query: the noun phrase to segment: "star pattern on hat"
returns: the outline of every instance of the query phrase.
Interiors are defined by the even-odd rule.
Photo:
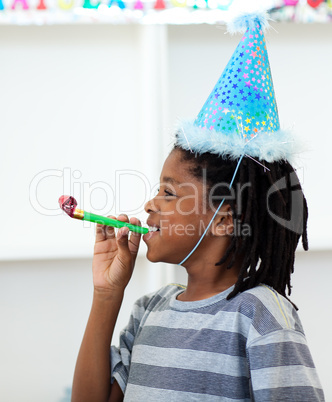
[[[199,127],[229,134],[236,132],[248,139],[254,137],[261,131],[272,133],[280,129],[279,118],[270,68],[265,39],[260,23],[258,21],[253,28],[248,28],[238,45],[230,60],[210,95],[197,117],[194,124]]]

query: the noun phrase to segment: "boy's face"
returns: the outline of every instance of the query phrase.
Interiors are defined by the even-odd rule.
[[[173,150],[166,160],[163,167],[160,178],[160,187],[157,195],[145,205],[145,209],[149,216],[147,222],[149,226],[155,226],[160,229],[155,232],[150,232],[142,237],[148,246],[147,257],[151,262],[164,262],[176,264],[180,263],[189,253],[194,247],[200,238],[213,216],[214,211],[209,208],[206,201],[207,197],[206,192],[208,191],[202,180],[195,178],[190,172],[191,162],[181,160],[181,151],[177,150]],[[207,257],[207,244],[211,242],[211,234],[208,232],[199,247],[188,260],[187,262]],[[217,262],[219,257],[213,261]]]

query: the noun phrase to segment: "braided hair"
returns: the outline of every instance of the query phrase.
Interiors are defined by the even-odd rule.
[[[226,268],[231,268],[239,254],[243,257],[238,279],[232,292],[228,296],[228,300],[243,291],[254,287],[261,283],[268,285],[287,298],[286,293],[291,294],[291,275],[294,271],[295,252],[301,235],[304,250],[308,250],[307,229],[307,222],[308,214],[307,203],[297,176],[292,166],[287,161],[280,161],[271,163],[265,162],[260,163],[248,157],[244,157],[241,163],[232,187],[232,194],[227,186],[218,185],[218,183],[230,183],[237,165],[238,160],[234,160],[209,153],[198,154],[187,151],[175,145],[174,149],[181,151],[183,161],[193,162],[190,168],[190,172],[194,177],[202,179],[204,174],[210,196],[212,189],[214,199],[218,198],[219,202],[214,201],[214,206],[218,206],[222,197],[225,197],[232,210],[234,227],[250,228],[249,235],[247,230],[235,230],[230,244],[221,260],[216,262],[216,266],[229,262]]]

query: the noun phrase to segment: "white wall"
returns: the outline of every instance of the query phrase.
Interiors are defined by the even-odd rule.
[[[100,26],[8,27],[0,26],[0,86],[1,90],[0,103],[1,116],[0,129],[2,144],[0,152],[0,180],[4,197],[0,201],[2,210],[17,210],[24,219],[7,214],[1,216],[4,230],[0,232],[0,258],[33,258],[61,256],[89,256],[92,235],[91,224],[82,224],[70,221],[59,209],[58,198],[63,194],[75,195],[82,209],[97,211],[101,214],[127,212],[140,216],[145,202],[151,197],[152,187],[158,178],[162,157],[157,150],[162,148],[162,125],[164,113],[158,103],[163,101],[161,90],[164,58],[159,45],[163,41],[162,27],[155,27],[151,33],[151,26]],[[120,175],[124,170],[133,172],[125,176]],[[153,134],[160,131],[160,137]]]
[[[0,133],[2,142],[0,159],[1,211],[19,211],[15,218],[9,213],[2,213],[0,237],[0,302],[2,325],[0,333],[0,366],[2,382],[0,400],[6,402],[58,402],[71,382],[75,361],[91,303],[91,258],[94,231],[64,216],[46,216],[33,209],[29,201],[29,187],[33,177],[46,169],[60,170],[70,168],[71,181],[64,190],[64,177],[54,177],[41,182],[37,192],[44,207],[54,209],[59,195],[69,188],[98,210],[106,206],[105,192],[99,189],[88,201],[80,191],[84,183],[92,184],[101,181],[115,188],[115,170],[136,169],[145,174],[153,185],[158,176],[167,143],[165,134],[160,143],[154,133],[170,133],[176,118],[195,117],[223,69],[237,44],[238,38],[224,35],[224,30],[209,26],[169,27],[167,39],[164,29],[129,26],[99,26],[18,27],[0,27]],[[303,181],[310,208],[309,238],[315,251],[298,254],[295,272],[293,301],[298,304],[313,356],[325,389],[327,401],[332,400],[332,386],[330,380],[332,354],[328,348],[331,325],[329,318],[332,248],[331,234],[327,223],[332,221],[329,201],[332,197],[332,188],[324,185],[324,181],[330,181],[328,165],[332,139],[328,134],[332,84],[329,73],[332,62],[331,25],[290,25],[275,25],[280,34],[271,30],[268,36],[268,47],[282,124],[288,126],[296,123],[296,131],[308,141],[310,150],[302,161],[304,168]],[[169,282],[185,280],[182,268],[147,264],[143,246],[133,280],[128,289],[117,331],[125,324],[133,301],[140,295]],[[138,182],[129,182],[120,187],[123,209],[140,204],[145,194]],[[151,58],[159,68],[146,70]],[[71,175],[76,169],[83,174],[79,179]],[[156,50],[161,43],[163,52]],[[163,94],[158,97],[154,88]]]

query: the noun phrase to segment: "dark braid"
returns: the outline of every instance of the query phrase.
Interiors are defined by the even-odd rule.
[[[265,168],[250,158],[244,156],[233,184],[233,190],[235,197],[230,198],[230,190],[225,186],[217,186],[213,196],[218,196],[218,200],[214,202],[215,206],[219,205],[222,197],[226,196],[226,202],[232,208],[235,232],[229,247],[221,260],[216,262],[217,266],[229,261],[227,268],[231,268],[237,257],[242,256],[242,263],[238,279],[233,290],[227,298],[231,298],[240,292],[254,287],[261,283],[271,286],[282,295],[286,297],[286,288],[291,295],[291,275],[294,270],[295,251],[301,236],[304,250],[308,250],[307,229],[308,212],[306,200],[295,172],[291,165],[284,161],[271,163],[263,162]],[[205,175],[210,192],[217,183],[230,183],[238,161],[223,158],[210,153],[198,154],[187,151],[175,146],[174,149],[180,150],[184,161],[193,162],[190,169],[194,177],[201,178]],[[238,232],[239,222],[241,228],[250,228],[250,233]]]

